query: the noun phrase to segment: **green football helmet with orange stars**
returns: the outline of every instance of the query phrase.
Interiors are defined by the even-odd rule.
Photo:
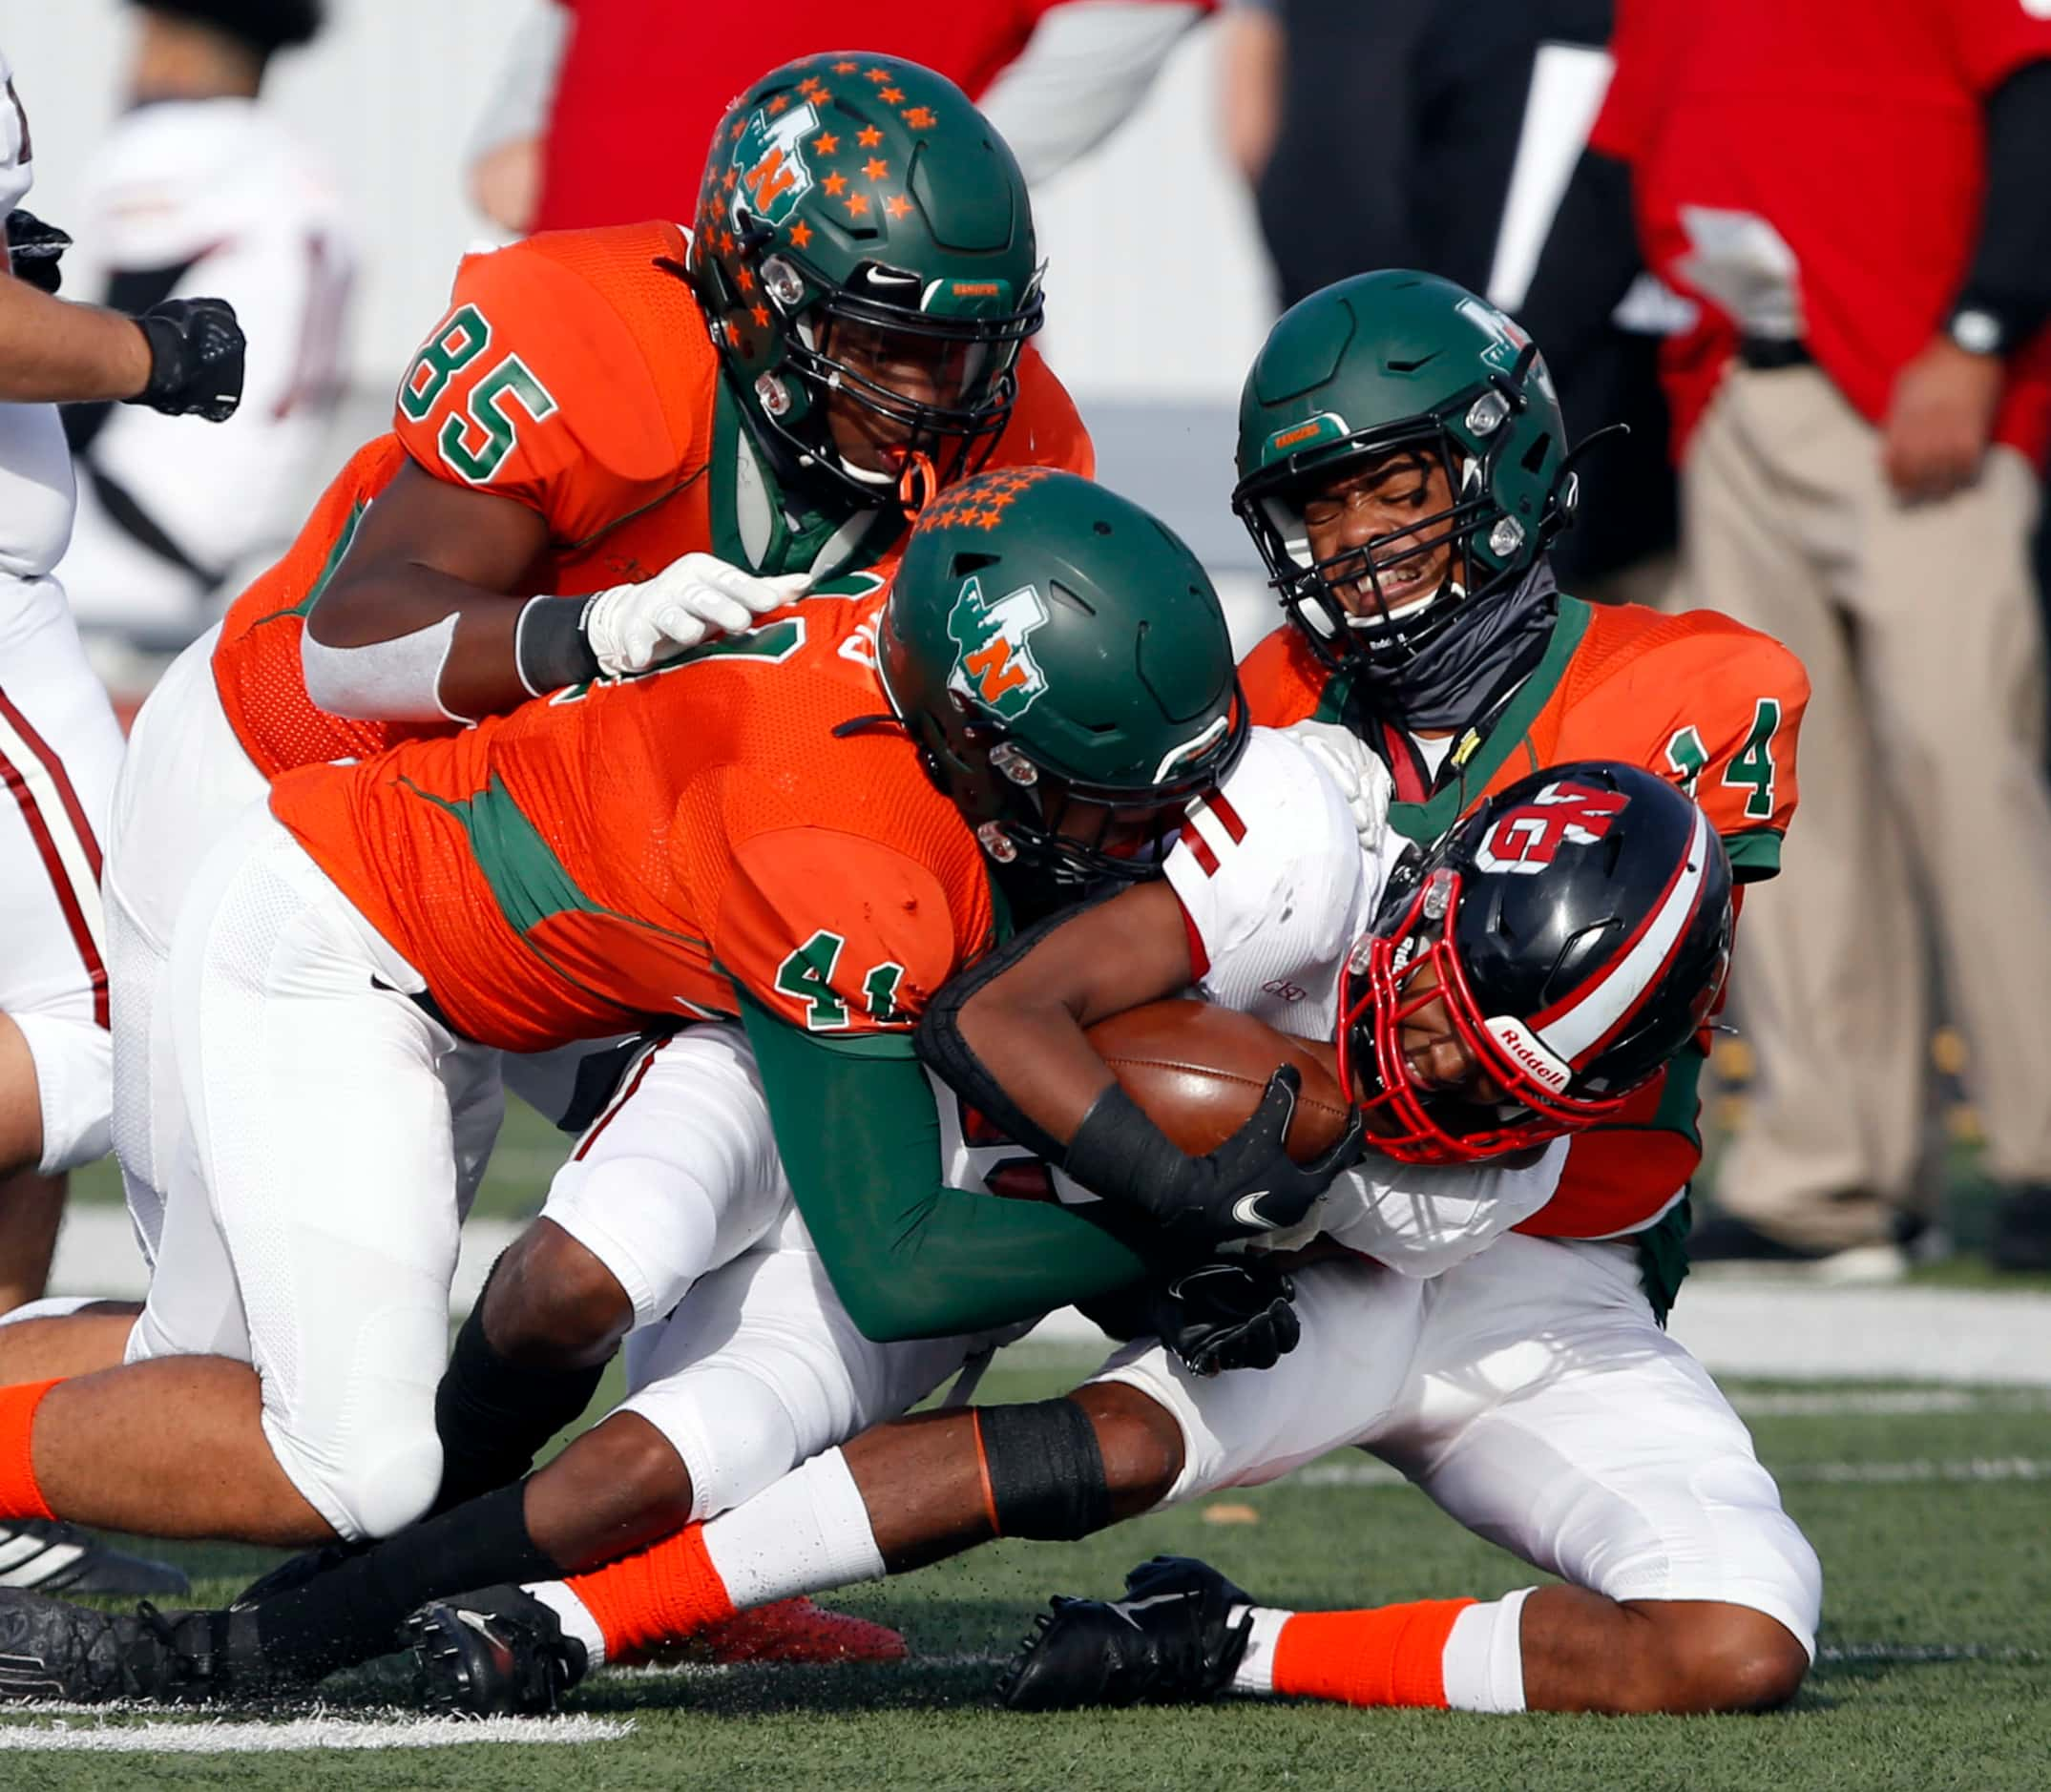
[[[1071,892],[1102,880],[1124,882],[1152,876],[1190,801],[1226,777],[1246,742],[1248,724],[1222,604],[1195,553],[1155,516],[1098,484],[1065,472],[1034,468],[989,471],[948,490],[919,513],[878,625],[878,666],[887,694],[933,778],[968,821],[1015,902],[1036,885]]]
[[[942,484],[979,466],[1009,418],[1021,345],[1041,324],[1040,276],[1027,185],[1009,148],[957,87],[933,72],[904,59],[845,51],[807,56],[762,76],[733,103],[715,134],[703,178],[689,260],[691,279],[755,437],[787,472],[824,471],[872,504],[922,455]],[[865,467],[836,445],[827,415],[835,394],[858,408],[862,427],[885,447]]]

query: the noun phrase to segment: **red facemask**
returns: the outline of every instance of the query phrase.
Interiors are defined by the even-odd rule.
[[[1340,1083],[1368,1115],[1370,1141],[1383,1156],[1422,1164],[1464,1162],[1538,1145],[1616,1115],[1631,1093],[1606,1096],[1568,1095],[1571,1073],[1518,1020],[1483,1017],[1454,946],[1461,885],[1460,873],[1441,866],[1423,881],[1394,927],[1363,935],[1351,950],[1341,977],[1336,1044]],[[1436,1000],[1442,1000],[1447,1017],[1476,1067],[1510,1097],[1503,1104],[1484,1104],[1417,1079],[1403,1044],[1403,1024]],[[1436,984],[1419,974],[1428,965],[1435,974]]]

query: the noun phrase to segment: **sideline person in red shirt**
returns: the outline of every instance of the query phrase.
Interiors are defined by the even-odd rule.
[[[993,121],[1036,184],[1097,144],[1132,111],[1185,29],[1213,8],[1216,0],[974,0],[974,4],[941,4],[934,0],[873,0],[852,24],[847,6],[794,0],[771,12],[680,6],[672,0],[554,0],[522,31],[471,148],[471,191],[479,208],[508,231],[585,227],[693,215],[705,141],[741,81],[768,61],[787,60],[853,38],[884,52],[908,55],[961,86]]]
[[[1994,1253],[2006,1267],[2051,1268],[2051,932],[2032,924],[2051,885],[2051,800],[2041,772],[2045,663],[2028,552],[2051,400],[2051,7],[2018,0],[1620,0],[1612,86],[1534,282],[1534,308],[1569,287],[1601,304],[1606,275],[1576,253],[1602,211],[1630,203],[1647,263],[1706,304],[1701,327],[1668,346],[1665,365],[1684,482],[1685,598],[1776,635],[1806,662],[1814,687],[1804,737],[1805,834],[1788,857],[1779,899],[1749,918],[1741,998],[1766,1091],[1717,1181],[1726,1217],[1696,1235],[1694,1256],[1836,1258],[1843,1272],[1898,1273],[1921,1146],[1928,954],[1918,889],[1928,891],[1951,1003],[1971,1044],[1969,1081],[1987,1136],[1987,1168],[2007,1189]]]

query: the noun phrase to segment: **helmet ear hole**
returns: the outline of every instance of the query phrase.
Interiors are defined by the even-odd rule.
[[[1540,471],[1551,450],[1552,438],[1549,432],[1541,432],[1537,436],[1521,457],[1521,465],[1526,472],[1535,475]]]

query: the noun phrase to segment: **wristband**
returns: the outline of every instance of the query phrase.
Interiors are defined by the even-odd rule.
[[[1060,1160],[1064,1172],[1103,1199],[1122,1202],[1161,1219],[1179,1212],[1189,1194],[1193,1172],[1202,1176],[1198,1163],[1178,1148],[1121,1087],[1114,1082],[1089,1108]]]
[[[529,695],[538,697],[568,686],[594,681],[600,676],[597,658],[583,630],[584,617],[593,599],[536,595],[522,608],[516,626],[514,648],[516,672]]]

